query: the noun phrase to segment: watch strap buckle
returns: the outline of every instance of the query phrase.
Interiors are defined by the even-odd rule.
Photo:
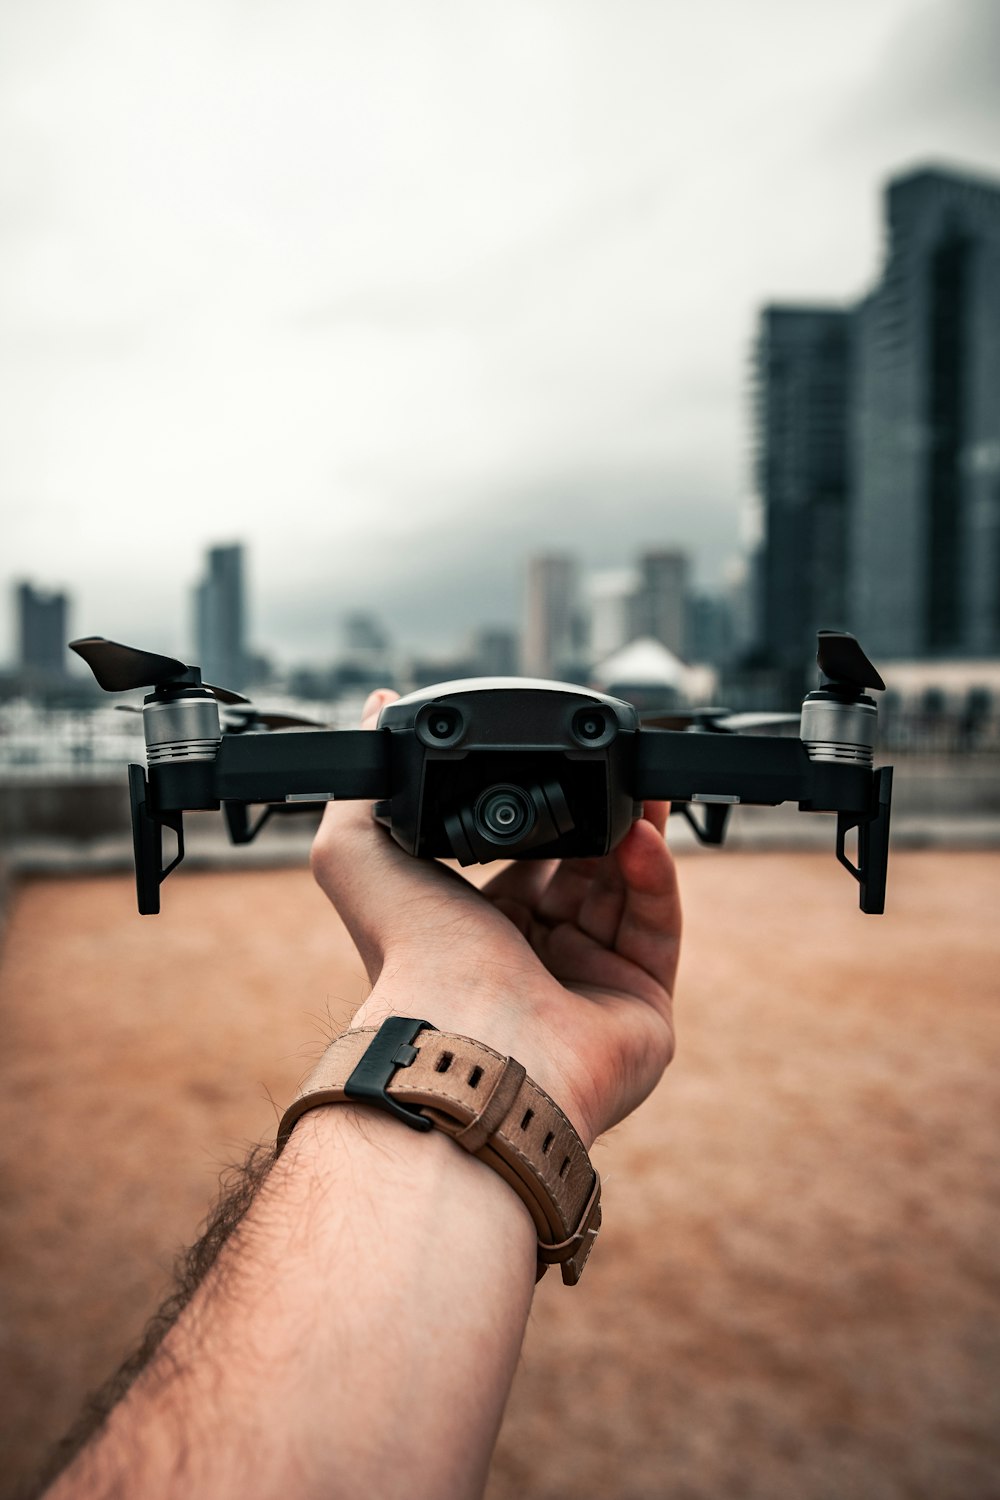
[[[412,1065],[418,1054],[412,1043],[422,1029],[437,1030],[425,1020],[390,1015],[381,1025],[344,1085],[344,1092],[350,1099],[371,1104],[388,1112],[416,1130],[427,1131],[433,1128],[432,1122],[423,1115],[417,1106],[407,1106],[387,1095],[386,1087],[398,1069]]]

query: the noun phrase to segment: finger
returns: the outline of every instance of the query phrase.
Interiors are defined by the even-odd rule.
[[[362,709],[361,720],[361,727],[366,730],[375,728],[382,708],[389,703],[398,700],[399,694],[389,689],[376,689],[369,694]]]
[[[580,904],[576,918],[578,927],[602,946],[612,947],[615,942],[626,901],[626,881],[617,855],[613,852],[596,862],[592,878]]]
[[[571,862],[578,867],[568,873],[562,889],[554,880],[551,903],[554,912],[558,907],[560,919],[575,922],[583,932],[602,945],[611,947],[615,942],[626,904],[626,883],[619,860],[612,855],[600,860]],[[643,818],[663,837],[670,803],[650,801],[644,804]]]
[[[378,973],[390,938],[397,942],[432,925],[442,909],[442,896],[451,901],[478,898],[466,880],[434,861],[413,859],[396,844],[386,830],[374,822],[369,804],[362,802],[328,803],[312,849],[311,863],[315,879],[338,910],[371,975]],[[370,695],[363,709],[362,727],[374,731],[381,709],[399,696],[383,688]]]
[[[541,915],[551,923],[566,922],[577,925],[603,944],[613,941],[623,904],[621,898],[623,883],[619,866],[615,861],[592,858],[563,860],[546,890],[540,908]],[[645,803],[643,816],[664,836],[670,806],[667,802],[650,801]]]
[[[670,811],[670,803],[662,801],[646,801],[643,806],[643,817],[655,827],[662,835],[666,835],[667,824]]]
[[[610,855],[602,857],[567,859],[561,862],[538,903],[538,915],[551,927],[564,924],[577,927],[600,943],[606,945],[614,940],[624,901],[624,881],[616,861]]]
[[[517,902],[529,907],[537,906],[559,865],[557,860],[513,860],[480,887],[482,894],[497,904],[501,902]]]
[[[674,862],[656,828],[644,819],[637,822],[615,853],[624,884],[624,900],[614,946],[618,953],[650,974],[668,993],[672,991],[678,959],[682,922],[679,890]]]
[[[362,801],[339,801],[334,800],[327,803],[316,841],[321,847],[339,837],[347,828],[366,828],[371,821],[370,804]],[[375,730],[380,712],[384,706],[396,700],[400,695],[389,689],[378,689],[369,694],[362,709],[360,727],[365,730]]]

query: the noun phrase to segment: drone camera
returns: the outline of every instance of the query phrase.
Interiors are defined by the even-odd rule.
[[[532,830],[537,820],[537,811],[532,801],[522,788],[512,785],[502,785],[489,788],[478,799],[473,812],[473,817],[477,830],[486,837],[500,842],[517,840]]]
[[[490,785],[471,802],[466,802],[446,812],[443,821],[453,856],[464,866],[503,858],[520,857],[556,841],[573,831],[575,823],[562,788],[557,780],[525,785],[509,782]]]
[[[388,732],[394,784],[392,797],[380,803],[375,815],[407,851],[427,857],[452,858],[465,865],[505,858],[538,858],[582,855],[610,848],[623,836],[636,812],[626,788],[627,750],[639,725],[632,705],[570,685],[522,679],[478,679],[442,684],[384,706],[378,726]]]

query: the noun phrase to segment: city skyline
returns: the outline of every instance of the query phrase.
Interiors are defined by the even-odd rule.
[[[418,18],[387,0],[370,17],[347,7],[179,5],[164,22],[103,0],[83,8],[50,0],[0,20],[0,185],[8,207],[0,229],[0,391],[6,414],[0,456],[6,587],[21,576],[74,594],[78,628],[185,655],[191,648],[186,597],[205,547],[233,535],[247,542],[256,646],[287,660],[327,656],[343,614],[369,607],[412,644],[431,650],[473,629],[519,618],[526,557],[572,545],[585,567],[618,567],[640,551],[674,547],[691,554],[697,587],[715,584],[741,546],[750,478],[746,372],[757,309],[770,299],[855,302],[879,274],[879,192],[886,177],[928,160],[1000,176],[1000,110],[994,85],[1000,13],[984,0],[875,0],[805,8],[787,1],[626,12],[556,4],[506,7],[502,19],[473,6],[462,28],[442,9]],[[11,620],[2,620],[0,658],[13,656]]]

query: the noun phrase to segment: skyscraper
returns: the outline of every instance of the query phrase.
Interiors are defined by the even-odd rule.
[[[665,549],[645,552],[639,559],[639,582],[631,601],[630,614],[630,634],[633,639],[644,637],[653,638],[683,660],[687,653],[686,628],[689,565],[686,553],[675,550]]]
[[[523,646],[525,672],[533,677],[550,678],[572,673],[577,653],[576,562],[570,555],[551,554],[529,558],[528,568]]]
[[[517,634],[514,630],[498,626],[483,626],[474,632],[471,645],[471,653],[476,673],[485,676],[505,677],[518,675],[519,644]]]
[[[818,628],[845,628],[848,519],[851,312],[829,307],[775,305],[762,311],[754,359],[755,480],[764,529],[761,578],[760,640],[767,662],[797,681],[814,652]]]
[[[922,169],[897,178],[887,187],[887,253],[880,282],[858,309],[853,511],[850,554],[852,623],[869,652],[886,657],[996,655],[1000,650],[1000,183],[937,169]]]
[[[66,675],[66,649],[68,637],[68,599],[65,593],[47,594],[36,590],[28,581],[17,585],[16,594],[18,649],[18,669],[25,677],[50,681]]]
[[[206,557],[206,574],[195,588],[195,621],[197,644],[196,659],[206,681],[225,687],[239,688],[246,684],[249,666],[246,643],[243,562],[243,547],[238,544],[209,548]]]

